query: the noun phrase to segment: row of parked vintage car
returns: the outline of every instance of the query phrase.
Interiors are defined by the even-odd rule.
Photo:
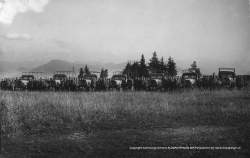
[[[192,88],[197,87],[201,89],[212,88],[227,87],[230,89],[237,87],[239,90],[243,87],[248,85],[250,79],[249,75],[236,76],[235,69],[225,68],[220,68],[219,71],[218,76],[214,74],[212,75],[200,76],[196,73],[189,70],[184,70],[181,77],[177,76],[170,76],[163,73],[152,73],[147,77],[137,77],[128,75],[121,72],[114,72],[112,78],[99,78],[97,74],[86,74],[80,77],[70,77],[65,74],[54,74],[52,78],[44,78],[36,79],[32,74],[23,74],[20,78],[6,79],[6,78],[1,80],[1,90],[18,90],[41,91],[53,90],[58,91],[89,91],[112,90],[161,90],[166,91],[173,90],[177,88],[186,88],[190,87]]]

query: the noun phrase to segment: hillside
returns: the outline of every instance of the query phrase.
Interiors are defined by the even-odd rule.
[[[52,60],[46,64],[40,66],[34,69],[31,70],[35,72],[37,71],[40,72],[44,72],[47,74],[45,75],[50,75],[54,74],[55,71],[73,71],[73,66],[74,68],[74,70],[78,76],[79,69],[82,68],[80,67],[84,68],[86,64],[82,63],[74,63],[62,60]],[[101,69],[101,68],[90,65],[88,65],[88,68],[93,71],[100,71]]]
[[[39,61],[27,61],[13,62],[5,61],[1,61],[0,64],[0,74],[6,73],[11,71],[15,71],[20,68],[25,69],[23,70],[27,70],[35,68],[43,64],[45,62]]]
[[[114,66],[116,65],[118,65],[112,62],[104,63],[105,62],[95,61],[90,62],[88,61],[83,62],[79,61],[75,61],[74,64],[88,65],[92,65],[93,66],[102,68],[109,69]]]
[[[110,69],[110,70],[121,71],[123,70],[128,62],[127,60],[126,62],[125,62],[111,66]]]
[[[29,70],[23,67],[21,67],[17,69],[18,72],[22,72],[29,71]]]

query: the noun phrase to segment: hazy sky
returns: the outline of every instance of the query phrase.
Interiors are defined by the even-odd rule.
[[[15,61],[20,60],[37,60],[48,61],[52,59],[61,59],[71,61],[108,61],[117,63],[129,60],[139,59],[143,53],[147,60],[152,57],[152,53],[156,51],[159,57],[163,56],[166,60],[171,55],[177,60],[184,60],[189,59],[200,60],[211,59],[250,60],[250,44],[249,0],[0,0],[0,61],[3,60]]]

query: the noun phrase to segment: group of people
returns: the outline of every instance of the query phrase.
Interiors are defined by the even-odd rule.
[[[162,76],[162,77],[154,79],[153,79],[149,77],[135,77],[134,82],[134,89],[135,91],[146,90],[163,90],[167,91],[176,89],[180,85],[181,79],[180,81],[181,77],[177,76]]]
[[[68,78],[63,78],[57,79],[49,78],[41,79],[43,78],[38,79],[34,78],[25,79],[19,78],[7,78],[1,79],[0,85],[0,89],[3,90],[20,90],[39,91],[53,90],[58,91],[72,91],[83,90],[87,91],[104,90],[108,90],[111,80],[110,78],[101,78],[97,79],[94,77],[88,80],[82,78],[70,77]]]
[[[98,78],[93,77],[89,79],[68,77],[70,78],[62,78],[58,80],[51,78],[40,79],[32,78],[25,80],[21,78],[14,78],[10,79],[10,78],[1,79],[0,86],[1,90],[17,90],[44,91],[48,90],[63,91],[95,91],[120,90],[120,89],[125,90],[133,90],[137,91],[146,90],[144,91],[155,89],[163,90],[167,91],[176,89],[177,88],[185,86],[185,79],[178,76],[163,76],[157,79],[153,79],[149,77],[135,77],[134,79],[128,78],[122,78],[118,85],[115,79],[109,78]],[[211,88],[217,88],[223,85],[222,81],[216,76],[202,76],[204,77],[199,77],[194,85],[197,85],[200,89]],[[241,89],[246,86],[247,86],[250,80],[249,76],[238,76],[234,79],[234,85],[227,85],[230,87],[236,86],[238,90]]]
[[[155,87],[161,85],[162,87],[162,83],[155,84],[149,77],[135,77],[134,79],[128,78],[124,78],[121,80],[121,84],[117,84],[116,81],[111,78],[98,78],[92,77],[91,79],[77,78],[70,77],[68,78],[55,79],[51,78],[39,79],[33,78],[25,79],[25,80],[21,78],[9,78],[1,79],[1,81],[0,86],[1,90],[18,90],[41,91],[51,90],[60,91],[75,91],[79,90],[86,91],[90,91],[113,90],[133,90],[138,91],[145,90],[149,90],[150,86],[154,86]],[[173,81],[173,84],[176,77],[167,77],[169,78],[164,78],[164,81]]]
[[[71,88],[69,87],[74,87],[74,83],[73,85],[75,79],[71,78],[64,78],[58,82],[52,78],[48,78],[42,79],[43,78],[38,79],[34,78],[26,78],[24,79],[20,77],[21,78],[11,78],[13,79],[8,78],[2,79],[0,85],[1,90],[31,90],[29,91],[35,90],[39,91],[40,90],[57,90],[62,88],[60,87],[67,88],[65,87]]]
[[[230,89],[234,88],[236,86],[237,89],[242,89],[243,87],[247,87],[250,80],[250,76],[248,75],[241,75],[233,76],[231,80],[226,76],[220,78],[217,76],[212,75],[210,76],[203,76],[198,78],[197,82],[197,86],[201,89],[211,88],[216,89],[221,88],[223,86],[228,87]]]

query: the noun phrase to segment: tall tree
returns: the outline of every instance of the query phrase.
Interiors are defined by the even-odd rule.
[[[130,62],[129,61],[123,70],[123,74],[126,74],[130,72],[131,70],[131,66],[132,66]]]
[[[149,64],[149,68],[154,71],[158,70],[159,68],[159,62],[156,52],[155,53],[154,51],[153,56],[150,60]]]
[[[84,67],[84,71],[86,74],[90,74],[90,72],[88,66],[87,65]]]
[[[101,69],[100,78],[104,78],[105,77],[104,73],[105,73],[103,68]]]
[[[78,77],[82,77],[84,73],[84,71],[82,67],[81,66]]]
[[[199,75],[201,75],[200,69],[198,67],[196,61],[194,61],[193,64],[189,65],[192,67],[188,69],[190,70],[188,71],[193,71],[197,73]]]
[[[131,66],[131,71],[135,73],[136,76],[139,76],[139,71],[140,67],[139,66],[139,62],[138,61],[134,61],[134,62]]]
[[[139,62],[140,67],[146,67],[145,59],[143,53]]]
[[[105,69],[104,74],[105,78],[108,77],[108,71],[109,70]]]
[[[139,75],[140,77],[145,76],[149,75],[147,73],[147,67],[145,61],[144,55],[142,53],[141,60],[139,62]]]
[[[164,58],[162,57],[159,62],[159,70],[164,70],[162,71],[166,70],[166,65],[164,61]]]
[[[198,75],[202,75],[200,69],[198,67],[195,71]]]
[[[171,55],[168,59],[167,67],[168,73],[170,76],[174,76],[177,75],[176,64],[173,59],[172,57],[171,59]]]
[[[105,71],[103,67],[101,70],[100,78],[104,78],[108,77],[108,70],[106,68]]]
[[[194,61],[192,65],[191,63],[191,68],[188,69],[191,71],[196,71],[197,67],[196,61]]]

